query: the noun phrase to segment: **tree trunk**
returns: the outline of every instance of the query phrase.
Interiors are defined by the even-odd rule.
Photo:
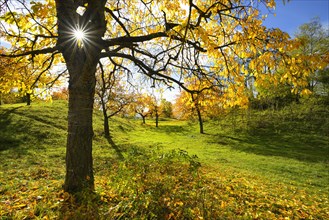
[[[146,116],[142,115],[140,116],[142,116],[143,124],[146,124],[145,121]]]
[[[84,77],[89,80],[75,80],[70,77],[69,94],[68,130],[67,146],[66,151],[66,175],[64,187],[64,190],[68,192],[76,192],[85,189],[94,189],[93,163],[92,156],[92,140],[93,134],[92,121],[94,90],[94,72],[90,70],[85,70],[81,72],[81,77]]]
[[[199,125],[200,129],[200,133],[203,134],[204,134],[203,122],[201,112],[198,106],[199,105],[196,105],[196,109],[198,117]]]
[[[64,186],[64,191],[72,193],[94,189],[93,162],[92,157],[92,140],[93,136],[92,119],[94,97],[96,81],[95,77],[96,67],[99,61],[100,55],[102,48],[102,41],[106,28],[104,9],[106,0],[92,1],[88,1],[88,5],[83,17],[76,13],[77,5],[71,0],[56,0],[56,7],[58,22],[58,39],[57,43],[65,60],[69,74],[69,99],[68,122],[68,133],[66,151],[66,174]],[[77,40],[72,37],[74,29],[80,27],[88,31],[88,40],[79,43]]]
[[[198,102],[193,95],[192,93],[191,95],[192,100],[195,104],[195,107],[197,112],[199,124],[200,132],[202,134],[204,134],[203,123],[201,112],[201,110],[200,110]]]
[[[31,94],[30,93],[26,93],[26,102],[29,107],[31,104]]]
[[[156,127],[158,127],[159,117],[159,115],[156,111]]]
[[[109,122],[109,118],[107,114],[106,105],[106,104],[103,98],[101,98],[102,109],[103,113],[103,119],[104,135],[107,138],[111,137],[110,136]]]
[[[106,138],[110,137],[109,120],[109,119],[106,115],[106,118],[104,115],[104,135]]]

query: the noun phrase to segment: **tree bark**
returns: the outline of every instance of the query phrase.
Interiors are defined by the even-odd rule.
[[[203,134],[204,134],[203,122],[201,112],[198,106],[196,104],[196,109],[198,117],[199,125],[200,129],[200,133]]]
[[[29,107],[31,104],[31,94],[30,93],[26,93],[26,102]]]
[[[159,117],[159,115],[156,111],[156,127],[158,127]]]
[[[192,93],[191,95],[192,100],[195,104],[195,107],[197,112],[199,124],[200,132],[202,134],[204,134],[203,122],[202,117],[201,110],[200,110],[198,102],[193,95]]]
[[[104,136],[107,137],[105,138],[110,137],[109,121],[109,118],[108,117],[104,117]]]
[[[104,11],[106,0],[95,1],[89,0],[87,8],[83,16],[76,13],[77,5],[71,0],[56,0],[56,6],[58,22],[58,39],[57,43],[62,53],[66,63],[69,74],[69,99],[68,122],[68,133],[66,151],[66,174],[64,186],[64,191],[72,193],[94,189],[93,162],[92,155],[92,141],[93,135],[92,118],[94,97],[96,81],[95,77],[96,67],[99,61],[102,48],[102,38],[106,29]],[[74,29],[80,26],[93,33],[89,35],[88,40],[79,44],[72,36]]]
[[[64,187],[64,190],[68,192],[76,192],[87,188],[93,190],[94,188],[93,164],[92,155],[92,141],[93,133],[92,122],[93,102],[94,94],[92,90],[94,89],[93,81],[94,75],[93,71],[89,70],[85,70],[80,73],[90,80],[78,81],[73,81],[70,76],[69,97],[68,127],[68,133],[66,153],[66,175]]]
[[[109,122],[109,118],[107,114],[106,108],[106,104],[103,99],[104,98],[101,98],[102,106],[103,115],[103,119],[104,135],[107,139],[108,138],[110,137]]]
[[[110,138],[109,121],[109,117],[107,113],[107,108],[106,104],[107,104],[104,97],[106,96],[106,83],[105,79],[104,72],[103,68],[101,68],[101,80],[102,80],[101,84],[101,88],[98,94],[98,95],[100,98],[102,108],[103,116],[103,123],[104,135],[106,138]]]

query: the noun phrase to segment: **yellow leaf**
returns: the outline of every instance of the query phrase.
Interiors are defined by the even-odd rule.
[[[305,96],[312,94],[312,92],[308,89],[303,89],[301,93],[301,95],[307,95]]]
[[[21,209],[27,207],[27,205],[25,204],[18,204],[14,206],[13,205],[13,209]]]

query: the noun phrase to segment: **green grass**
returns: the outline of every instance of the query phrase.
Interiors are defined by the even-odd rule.
[[[96,112],[94,118],[94,166],[96,182],[96,195],[86,195],[83,204],[76,202],[74,197],[64,193],[61,189],[65,172],[65,151],[67,116],[67,102],[57,101],[53,103],[33,103],[32,107],[18,104],[0,106],[0,213],[1,219],[60,219],[169,219],[175,217],[180,219],[255,219],[306,218],[323,219],[329,218],[328,198],[329,186],[329,157],[328,114],[326,108],[314,108],[312,113],[307,109],[284,109],[279,112],[248,112],[235,116],[231,114],[222,117],[218,120],[205,122],[205,135],[198,134],[198,124],[184,121],[170,120],[161,120],[157,129],[153,120],[148,120],[145,126],[137,119],[112,118],[110,122],[112,137],[116,147],[111,146],[106,139],[102,137],[102,120],[100,112]],[[125,159],[119,160],[118,152],[122,153]]]
[[[233,132],[229,126],[222,123],[215,123],[207,122],[205,128],[207,135],[197,134],[197,125],[188,125],[188,123],[183,121],[171,121],[161,122],[159,128],[152,127],[154,121],[148,121],[146,126],[136,128],[132,132],[127,132],[123,137],[121,133],[114,133],[118,144],[123,147],[130,144],[143,147],[148,146],[151,148],[158,147],[165,149],[182,149],[187,151],[191,154],[196,154],[203,163],[215,168],[220,172],[227,169],[231,172],[241,172],[261,176],[272,181],[282,182],[309,190],[328,192],[329,168],[328,152],[329,150],[328,144],[329,140],[328,136],[319,135],[307,133],[303,134],[290,130],[283,131],[279,134],[269,130],[265,131],[241,132]]]

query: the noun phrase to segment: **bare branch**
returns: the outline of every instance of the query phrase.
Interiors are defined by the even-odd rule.
[[[55,58],[55,55],[59,53],[58,51],[57,53],[53,53],[50,58],[49,58],[43,62],[42,66],[44,66],[47,61],[49,61],[49,63],[43,71],[42,69],[42,72],[38,75],[33,83],[32,82],[31,88],[33,88],[39,80],[43,74],[49,70],[51,68]]]
[[[129,37],[130,35],[130,33],[129,32],[124,25],[120,20],[113,12],[112,10],[106,7],[105,6],[105,11],[107,12],[117,21],[120,26]]]
[[[210,89],[208,87],[201,90],[194,90],[188,89],[185,85],[184,87],[184,83],[174,78],[167,75],[160,73],[162,72],[166,69],[155,70],[146,65],[143,61],[140,60],[133,56],[126,54],[118,53],[114,53],[108,52],[102,54],[102,57],[119,57],[128,59],[135,63],[135,65],[136,65],[141,68],[142,71],[148,76],[154,79],[162,81],[160,80],[162,79],[156,78],[154,77],[157,76],[175,83],[181,87],[181,88],[190,93],[193,94],[199,93],[206,89]]]
[[[56,47],[51,47],[38,50],[35,50],[24,52],[17,54],[0,54],[0,57],[12,57],[10,58],[20,57],[28,55],[32,55],[47,54],[51,53],[58,52],[58,46],[54,46]]]

